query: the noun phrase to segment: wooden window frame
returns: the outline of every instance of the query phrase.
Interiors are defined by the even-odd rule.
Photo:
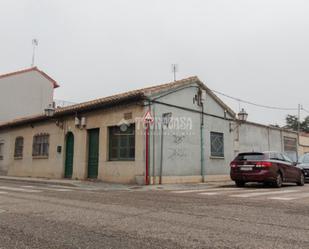
[[[114,126],[108,127],[109,141],[108,139],[109,145],[109,152],[108,157],[109,161],[134,161],[135,159],[135,124],[131,124],[127,126],[127,130],[122,130],[121,126]],[[120,155],[124,152],[125,156]],[[116,152],[116,156],[115,157],[114,152]]]
[[[47,133],[41,133],[43,134],[38,134],[33,137],[33,145],[32,154],[33,158],[48,158],[49,156],[49,141],[50,135]]]

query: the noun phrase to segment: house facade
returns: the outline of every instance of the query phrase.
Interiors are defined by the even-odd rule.
[[[256,151],[273,150],[284,151],[294,155],[297,151],[298,140],[297,133],[248,122],[240,122],[233,111],[226,105],[196,77],[191,77],[186,79],[166,84],[150,87],[87,102],[67,107],[56,109],[54,116],[48,117],[41,115],[27,117],[0,124],[0,172],[12,176],[20,176],[82,179],[95,178],[106,182],[155,184],[164,183],[199,182],[216,177],[228,178],[229,170],[229,164],[238,152],[245,151]]]
[[[301,155],[306,154],[304,153],[309,153],[309,134],[307,133],[301,133],[299,137],[299,144],[300,150],[299,150]]]
[[[55,88],[60,87],[55,80],[54,80],[45,73],[36,67],[7,74],[0,75],[0,89],[1,87],[0,95],[0,123],[6,121],[21,117],[43,113],[45,109],[53,104],[53,93]]]

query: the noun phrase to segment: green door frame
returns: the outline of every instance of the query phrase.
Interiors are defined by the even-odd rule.
[[[66,136],[66,143],[65,160],[65,168],[64,177],[67,178],[72,178],[73,172],[74,151],[74,135],[72,132],[68,132]]]
[[[92,129],[88,130],[88,170],[87,177],[92,179],[96,179],[98,177],[99,151],[99,134],[100,130],[98,128],[96,129]]]

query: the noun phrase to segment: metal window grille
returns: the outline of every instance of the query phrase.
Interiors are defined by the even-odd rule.
[[[14,153],[14,157],[19,157],[19,158],[23,157],[23,150],[24,138],[22,137],[17,137],[15,140],[15,146]]]
[[[218,157],[224,157],[224,135],[225,134],[216,132],[212,132],[210,133],[211,147],[211,156]]]
[[[4,143],[0,143],[0,160],[3,160],[4,158]]]

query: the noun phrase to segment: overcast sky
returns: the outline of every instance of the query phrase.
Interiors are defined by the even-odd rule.
[[[62,86],[55,93],[55,98],[76,102],[84,101],[154,84],[172,81],[171,63],[179,64],[178,79],[196,75],[211,88],[239,98],[266,105],[297,108],[298,102],[309,108],[309,1],[303,0],[117,0],[89,0],[85,1],[69,0],[0,0],[0,30],[1,34],[0,53],[0,72],[3,73],[30,67],[32,50],[31,40],[36,37],[39,41],[36,65],[57,80]],[[240,104],[249,114],[249,120],[268,124],[283,123],[287,111],[266,110],[244,104]],[[225,98],[221,98],[238,113],[239,102]]]

